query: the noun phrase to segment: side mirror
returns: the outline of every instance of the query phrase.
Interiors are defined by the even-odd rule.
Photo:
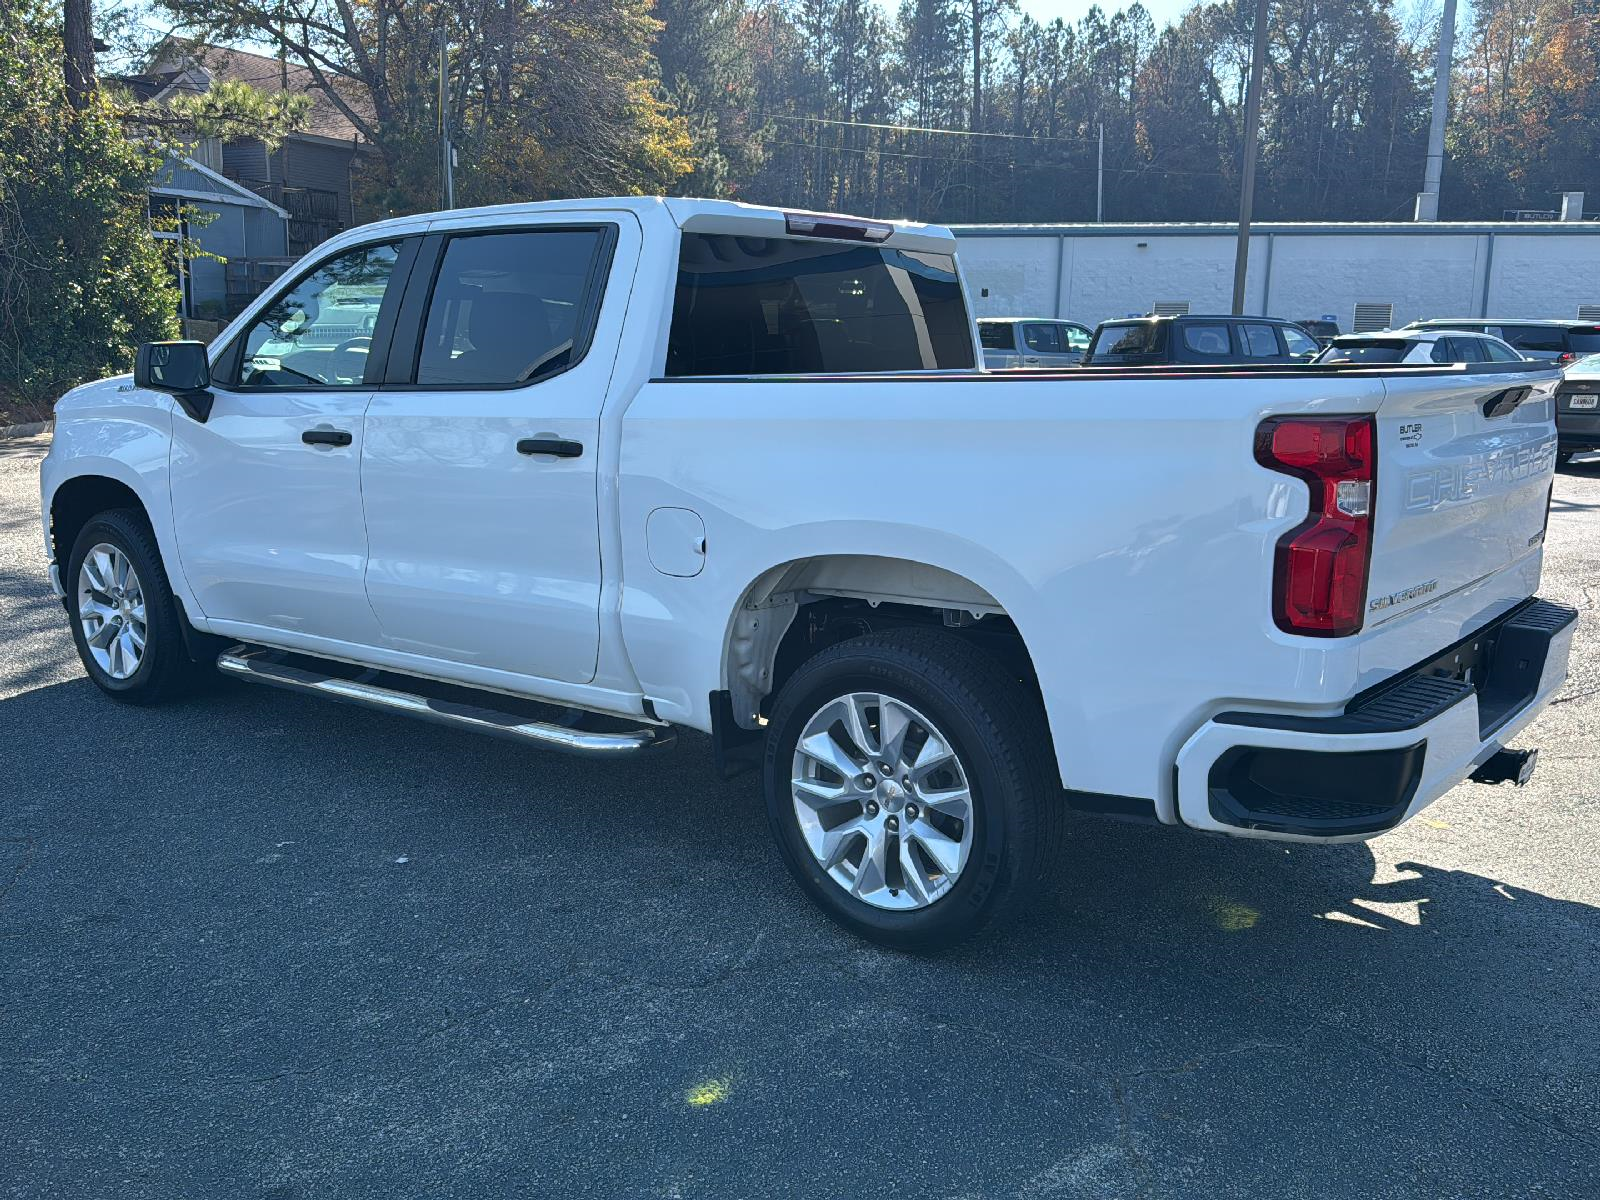
[[[137,353],[134,371],[134,386],[171,393],[188,415],[199,423],[207,420],[214,398],[209,389],[211,381],[206,346],[199,341],[165,341],[142,344]]]

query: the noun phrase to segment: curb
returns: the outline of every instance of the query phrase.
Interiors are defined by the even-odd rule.
[[[50,431],[53,422],[49,421],[40,422],[0,427],[0,440],[29,437]]]

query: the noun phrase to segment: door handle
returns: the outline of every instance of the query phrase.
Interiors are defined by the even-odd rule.
[[[349,431],[330,429],[313,429],[302,432],[301,439],[307,445],[350,446],[354,438]]]
[[[1042,360],[1037,356],[1024,356],[1022,362],[1026,364],[1039,364]]]
[[[574,458],[583,455],[583,446],[579,442],[556,438],[530,438],[517,441],[517,451],[524,455],[549,455],[562,458]]]

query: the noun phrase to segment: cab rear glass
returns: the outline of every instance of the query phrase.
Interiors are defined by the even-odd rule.
[[[1391,364],[1402,362],[1412,344],[1402,339],[1388,339],[1382,340],[1364,339],[1357,343],[1345,344],[1335,341],[1317,361],[1321,363],[1346,363]]]
[[[735,376],[971,369],[975,365],[971,325],[952,254],[835,241],[687,233],[683,235],[666,360],[667,376]]]
[[[1159,344],[1159,328],[1154,322],[1107,323],[1098,328],[1089,350],[1089,357],[1098,360],[1116,360],[1147,356],[1156,352]]]

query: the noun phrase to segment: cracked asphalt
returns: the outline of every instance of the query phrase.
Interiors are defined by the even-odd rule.
[[[718,781],[700,737],[648,762],[584,763],[237,684],[166,710],[128,710],[101,698],[78,667],[38,551],[36,471],[44,440],[0,442],[0,1196],[40,1198],[309,1197],[1243,1197],[1575,1197],[1600,1195],[1600,618],[1600,456],[1580,461],[1557,477],[1544,594],[1584,607],[1568,688],[1519,743],[1543,748],[1528,789],[1461,787],[1407,827],[1363,846],[1301,850],[1086,819],[1074,824],[1066,865],[1029,922],[951,957],[926,961],[869,948],[838,933],[800,899],[770,847],[753,778]]]

